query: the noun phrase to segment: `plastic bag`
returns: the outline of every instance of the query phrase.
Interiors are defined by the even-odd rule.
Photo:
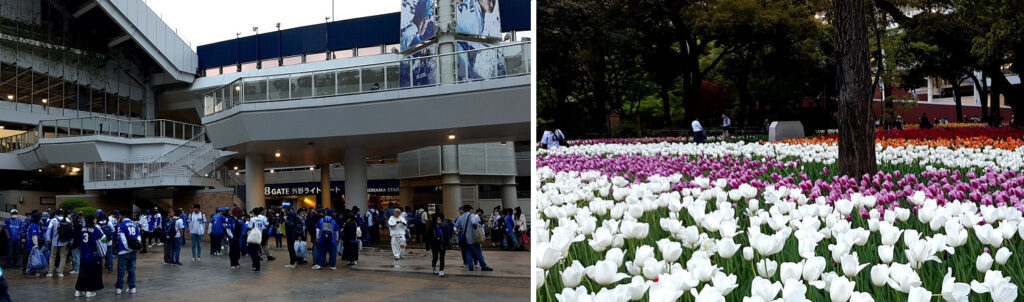
[[[294,244],[296,256],[302,258],[306,256],[307,250],[307,246],[306,242],[298,240],[296,240]]]
[[[40,248],[33,248],[30,254],[30,257],[28,263],[28,271],[43,271],[47,269],[47,259],[43,252]]]

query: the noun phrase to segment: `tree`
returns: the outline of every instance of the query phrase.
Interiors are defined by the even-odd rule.
[[[869,67],[868,41],[864,0],[835,0],[833,20],[836,28],[839,63],[839,153],[838,164],[840,174],[857,177],[866,174],[871,174],[877,172],[874,131],[870,116],[870,105],[872,88]]]

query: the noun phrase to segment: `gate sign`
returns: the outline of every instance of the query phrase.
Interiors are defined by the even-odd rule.
[[[271,184],[265,185],[264,190],[265,196],[270,197],[284,196],[307,195],[317,195],[321,194],[322,190],[319,182],[306,182],[304,183],[295,183]],[[399,191],[399,180],[369,180],[367,183],[367,193],[378,195],[398,195]],[[344,193],[344,181],[335,181],[330,184],[331,195],[339,196]]]

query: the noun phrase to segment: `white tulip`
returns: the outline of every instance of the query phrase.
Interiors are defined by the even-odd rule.
[[[622,266],[624,256],[624,252],[618,248],[613,248],[608,250],[605,254],[604,260],[610,261],[615,264],[616,268]]]
[[[647,259],[655,259],[654,248],[648,245],[644,245],[639,247],[635,250],[633,262],[639,265],[643,265]]]
[[[867,293],[861,292],[854,292],[851,296],[849,300],[851,302],[873,302],[875,301],[871,295]]]
[[[754,256],[754,252],[752,248],[748,246],[743,248],[743,256],[744,260],[750,261],[753,260]]]
[[[719,255],[724,259],[728,259],[732,258],[741,246],[735,243],[732,238],[724,238],[716,241],[716,250]]]
[[[666,270],[668,266],[665,262],[657,260],[653,258],[649,258],[642,264],[642,270],[643,276],[649,280],[653,280],[657,278],[660,274]]]
[[[918,287],[911,289],[907,302],[929,302],[931,299],[932,293],[924,288],[920,287]]]
[[[785,262],[780,264],[780,281],[785,282],[788,280],[800,280],[803,270],[803,262]]]
[[[595,252],[600,253],[604,252],[612,243],[613,237],[609,230],[605,228],[599,228],[593,233],[592,238],[587,242],[590,246]]]
[[[879,223],[879,232],[881,236],[881,243],[884,245],[895,245],[903,231],[897,227],[896,227],[891,224],[886,222]]]
[[[562,302],[572,302],[593,301],[593,296],[588,291],[586,287],[581,286],[574,289],[564,288],[562,292],[555,294],[557,301]]]
[[[891,288],[904,293],[908,293],[912,288],[921,286],[922,282],[916,270],[907,265],[899,263],[893,263],[890,267],[890,278],[887,282]]]
[[[545,284],[546,278],[546,271],[542,269],[534,267],[533,270],[534,291],[538,290]]]
[[[648,296],[651,302],[657,301],[660,302],[675,302],[683,295],[684,291],[680,290],[677,285],[662,281],[655,283],[650,286]]]
[[[844,274],[845,275],[850,278],[854,278],[862,269],[869,264],[860,264],[857,253],[855,251],[854,253],[843,256],[841,260],[841,267]]]
[[[591,280],[601,285],[607,285],[629,277],[629,276],[623,273],[619,273],[617,268],[613,262],[607,260],[598,261],[594,266],[586,268],[587,277]]]
[[[765,258],[760,260],[756,265],[756,269],[758,273],[758,275],[764,278],[772,278],[775,274],[778,268],[778,263],[770,259]]]
[[[941,294],[943,298],[946,302],[968,302],[968,295],[971,290],[970,285],[963,283],[957,283],[955,278],[952,275],[952,269],[947,267],[947,273],[944,277],[942,285]]]
[[[995,259],[995,262],[1000,265],[1005,265],[1013,253],[1006,248],[1007,247],[1002,247],[997,251]]]
[[[678,260],[682,253],[682,248],[679,242],[672,241],[667,238],[660,239],[656,243],[662,255],[663,260],[670,263]]]
[[[760,299],[762,301],[771,301],[775,299],[778,295],[782,289],[782,285],[778,282],[772,282],[766,279],[756,276],[755,276],[751,284],[751,293],[752,297]]]
[[[877,247],[879,257],[882,262],[886,264],[889,264],[893,262],[893,258],[894,246],[890,245],[881,245]]]
[[[716,289],[715,287],[711,286],[706,286],[699,292],[695,289],[690,290],[691,294],[694,296],[696,301],[709,302],[724,302],[726,301],[723,294]]]
[[[702,257],[692,257],[687,263],[687,269],[691,272],[693,277],[703,282],[711,281],[710,280],[718,270],[717,266],[713,266],[709,259]]]
[[[889,278],[889,266],[886,264],[875,264],[870,271],[872,284],[877,287],[885,286]]]
[[[723,272],[717,272],[712,278],[712,283],[715,288],[723,295],[727,295],[733,291],[734,289],[738,287],[736,275],[730,275]]]
[[[571,266],[567,267],[566,269],[561,272],[562,281],[565,288],[574,288],[578,286],[581,281],[584,274],[585,269],[579,261],[574,260]]]
[[[1000,248],[1004,239],[1001,233],[997,233],[991,224],[985,224],[983,225],[974,227],[975,233],[980,242],[983,244],[991,246],[995,248]]]
[[[647,290],[651,283],[652,282],[645,281],[643,277],[638,276],[634,276],[629,284],[623,284],[616,287],[615,289],[620,291],[622,296],[629,300],[634,301],[642,299],[644,294]]]
[[[826,267],[826,258],[818,256],[812,258],[806,259],[803,265],[803,270],[802,275],[804,281],[810,282],[818,280],[824,271]]]
[[[549,269],[561,259],[561,251],[548,242],[544,242],[535,244],[531,253],[534,257],[536,266],[542,269]]]
[[[829,288],[829,295],[832,302],[847,302],[851,298],[856,282],[848,280],[846,277],[838,277],[831,281]]]
[[[971,287],[974,292],[979,294],[990,293],[993,301],[998,302],[1006,302],[1015,301],[1018,294],[1018,286],[1012,282],[1011,277],[1003,277],[1000,271],[991,270],[985,273],[984,283],[980,283],[977,281],[971,281]]]
[[[784,285],[782,291],[782,297],[783,301],[788,302],[802,302],[807,301],[806,296],[807,287],[802,281],[791,279],[784,282]]]
[[[987,272],[991,268],[994,261],[992,256],[988,253],[983,253],[977,257],[976,262],[976,268],[978,272],[983,273]]]

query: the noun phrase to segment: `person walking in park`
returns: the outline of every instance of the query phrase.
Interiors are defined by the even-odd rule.
[[[221,249],[222,245],[221,242],[224,238],[226,219],[221,208],[218,208],[215,213],[210,219],[209,231],[211,239],[210,248],[210,255],[214,255],[218,256],[222,255]]]
[[[542,137],[540,142],[541,148],[546,149],[554,149],[560,147],[567,147],[568,145],[565,134],[559,129],[555,126],[553,120],[545,123],[545,131],[543,132]]]
[[[692,129],[693,133],[693,141],[698,144],[704,143],[706,140],[706,135],[704,130],[698,118],[695,118],[691,124]]]
[[[10,212],[10,217],[4,221],[3,229],[6,233],[8,237],[7,244],[7,249],[8,253],[5,267],[17,267],[21,265],[20,256],[21,244],[23,237],[24,227],[23,229],[24,219],[18,215],[18,210],[13,208]]]
[[[80,273],[75,288],[75,298],[83,295],[88,298],[96,296],[96,292],[104,288],[101,274],[102,270],[101,260],[105,253],[109,252],[106,248],[108,239],[104,234],[100,226],[96,225],[96,216],[92,215],[88,215],[84,217],[85,226],[79,235],[81,243],[80,250]]]
[[[58,277],[63,279],[64,273],[68,270],[66,258],[68,259],[70,251],[69,245],[75,235],[74,231],[74,227],[70,219],[64,217],[64,212],[62,208],[55,211],[55,217],[49,220],[46,229],[46,240],[51,247],[49,263],[50,267],[46,277],[52,278],[56,272]]]
[[[201,213],[199,204],[195,204],[193,207],[193,211],[188,216],[188,226],[191,237],[191,249],[193,258],[191,262],[200,262],[202,253],[201,251],[202,239],[205,232],[205,228],[207,221],[205,214]]]
[[[136,267],[137,253],[141,248],[141,233],[138,227],[129,217],[125,216],[119,226],[117,235],[118,237],[117,251],[118,257],[118,271],[115,286],[115,291],[119,296],[124,290],[125,281],[127,281],[128,288],[127,293],[136,294]],[[125,276],[127,271],[127,280],[125,280]]]
[[[353,266],[358,264],[359,248],[360,244],[357,242],[362,232],[360,226],[356,220],[356,215],[347,215],[345,219],[344,226],[340,236],[344,243],[341,257],[343,261],[348,261],[347,266]]]
[[[732,130],[731,119],[724,113],[722,113],[722,124],[723,138],[724,140],[728,140],[730,136]]]
[[[389,218],[388,223],[391,239],[391,246],[393,255],[396,260],[404,259],[404,251],[406,243],[406,234],[408,223],[406,219],[402,214],[402,209],[396,209],[391,218]]]
[[[431,264],[433,273],[441,277],[445,276],[444,270],[445,264],[445,253],[447,249],[447,243],[450,241],[449,234],[446,229],[451,227],[444,223],[442,219],[443,215],[437,214],[433,218],[428,220],[425,235],[426,250],[431,251],[432,257]],[[438,261],[441,266],[438,268]]]
[[[340,228],[334,218],[332,209],[326,209],[325,214],[316,225],[316,241],[317,247],[323,256],[319,258],[315,259],[315,264],[311,269],[318,270],[325,266],[329,265],[332,270],[336,270],[336,242]]]

